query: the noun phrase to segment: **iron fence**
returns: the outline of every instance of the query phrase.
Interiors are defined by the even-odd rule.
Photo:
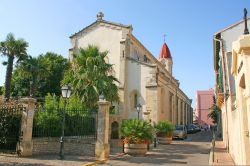
[[[97,118],[97,114],[96,111],[87,111],[83,109],[66,109],[65,112],[65,128],[64,133],[65,131],[65,137],[90,138],[96,138],[96,128],[97,124],[96,122]],[[60,137],[62,133],[62,129],[63,109],[38,109],[35,113],[33,124],[33,137]]]

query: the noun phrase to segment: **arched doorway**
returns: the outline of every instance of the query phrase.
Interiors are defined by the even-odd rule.
[[[119,139],[119,123],[117,121],[113,121],[115,122],[112,122],[111,127],[111,139]]]

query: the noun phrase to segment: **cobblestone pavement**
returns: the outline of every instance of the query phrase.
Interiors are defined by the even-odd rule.
[[[189,135],[187,139],[183,141],[181,140],[176,140],[171,143],[173,144],[165,145],[158,145],[157,148],[153,149],[149,152],[148,152],[146,156],[142,157],[134,157],[127,155],[115,156],[111,157],[109,161],[104,164],[97,164],[104,166],[128,166],[126,165],[135,166],[148,166],[159,165],[163,166],[176,165],[209,165],[209,158],[211,138],[211,132],[202,131],[198,133]]]

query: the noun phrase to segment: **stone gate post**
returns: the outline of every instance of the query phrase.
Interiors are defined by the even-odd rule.
[[[98,116],[97,135],[97,140],[95,148],[95,153],[96,157],[100,159],[100,160],[104,160],[108,158],[110,153],[109,134],[109,112],[110,102],[107,101],[103,99],[99,99],[98,104],[99,105]]]
[[[20,101],[26,109],[26,111],[23,111],[21,126],[21,134],[22,138],[20,141],[20,155],[23,156],[32,156],[33,145],[32,142],[32,138],[33,120],[35,108],[36,99],[32,98],[21,98]]]

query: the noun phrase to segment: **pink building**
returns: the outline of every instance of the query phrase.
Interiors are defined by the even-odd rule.
[[[196,109],[195,113],[196,119],[198,124],[202,126],[209,125],[207,126],[213,125],[212,119],[208,118],[209,111],[210,113],[209,107],[210,109],[213,104],[213,102],[214,90],[212,89],[209,90],[199,91],[197,91],[196,96]]]

